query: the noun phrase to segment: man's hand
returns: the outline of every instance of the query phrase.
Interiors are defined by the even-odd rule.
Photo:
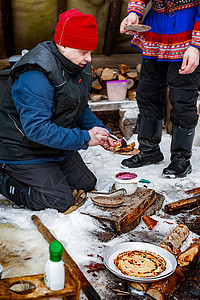
[[[106,140],[104,144],[102,144],[102,145],[105,150],[110,150],[110,147],[115,147],[118,142],[117,141],[112,139],[113,138],[108,137],[107,142]]]
[[[94,127],[88,131],[90,135],[91,139],[89,142],[89,146],[93,146],[102,145],[102,146],[107,142],[109,134],[110,134],[108,130],[104,128],[95,126],[96,127]]]
[[[179,74],[189,74],[193,72],[199,64],[199,57],[200,59],[199,53],[199,49],[196,48],[191,46],[185,52],[183,57],[183,61],[181,67],[180,71],[179,69]]]
[[[135,13],[134,12],[130,13],[127,17],[125,17],[121,23],[120,28],[120,33],[122,34],[126,33],[125,34],[133,35],[137,32],[134,31],[125,29],[125,26],[129,25],[138,24],[139,24],[139,16]]]

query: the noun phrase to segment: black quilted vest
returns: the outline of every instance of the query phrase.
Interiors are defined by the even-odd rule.
[[[54,87],[54,98],[55,104],[53,109],[51,122],[66,128],[73,128],[77,127],[77,121],[82,113],[88,101],[88,95],[90,91],[92,82],[92,76],[91,67],[89,63],[87,65],[84,69],[74,64],[70,61],[66,59],[64,67],[53,49],[57,49],[53,42],[44,42],[39,44],[25,55],[20,60],[14,67],[11,73],[3,99],[0,105],[0,159],[12,161],[17,160],[21,161],[33,159],[53,157],[56,158],[66,154],[67,150],[65,151],[49,147],[33,142],[27,138],[24,132],[12,98],[12,86],[16,79],[24,72],[31,70],[38,70],[44,73]]]

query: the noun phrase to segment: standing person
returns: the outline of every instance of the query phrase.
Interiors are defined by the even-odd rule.
[[[125,25],[129,25],[138,24],[144,13],[146,5],[149,4],[147,0],[129,1],[128,8],[128,16],[121,22],[120,32],[127,34],[134,34],[130,45],[139,48],[143,53],[143,58],[138,87],[136,92],[136,96],[141,118],[138,137],[140,153],[137,155],[122,161],[122,166],[131,168],[140,167],[148,164],[161,162],[164,158],[159,146],[161,140],[162,130],[162,121],[165,117],[166,97],[166,90],[169,86],[169,99],[172,107],[170,116],[172,124],[171,159],[170,165],[163,170],[163,176],[168,178],[185,177],[192,169],[190,158],[192,154],[192,146],[196,124],[198,119],[197,110],[198,87],[200,80],[199,52],[200,44],[200,9],[199,0],[187,0],[183,1],[171,0],[153,0],[151,8],[145,17],[143,23],[151,27],[151,31],[140,33],[126,30]]]
[[[110,132],[92,112],[88,105],[88,96],[90,92],[92,82],[91,59],[91,52],[96,48],[98,41],[98,36],[96,20],[92,15],[82,13],[74,8],[61,14],[55,30],[54,40],[41,43],[24,55],[12,70],[3,100],[0,104],[0,193],[18,205],[22,205],[32,210],[39,210],[47,208],[54,208],[63,213],[72,207],[77,208],[84,200],[83,193],[95,188],[96,178],[92,172],[86,166],[78,152],[81,149],[86,149],[90,146],[102,145],[107,150],[109,145],[114,146],[114,141],[108,137]],[[73,194],[73,190],[82,190],[81,194],[77,192]]]

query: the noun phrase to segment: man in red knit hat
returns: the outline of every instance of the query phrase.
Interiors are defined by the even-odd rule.
[[[61,212],[72,211],[86,200],[85,192],[95,189],[96,180],[95,176],[86,166],[78,152],[81,149],[86,149],[90,146],[102,145],[107,150],[109,145],[114,146],[114,141],[108,137],[111,130],[105,127],[99,119],[93,114],[88,105],[88,96],[92,85],[91,54],[98,44],[98,34],[96,20],[92,15],[82,13],[74,8],[61,14],[55,30],[54,40],[41,43],[24,55],[12,69],[5,94],[0,106],[0,193],[20,206],[26,207],[32,210],[39,210],[47,208],[54,208]]]

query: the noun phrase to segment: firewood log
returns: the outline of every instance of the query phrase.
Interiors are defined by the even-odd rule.
[[[149,289],[149,284],[147,283],[143,283],[131,282],[130,285],[134,288],[140,291],[145,291],[143,292],[147,291],[148,287]]]
[[[134,80],[130,78],[128,78],[127,81],[127,88],[128,90],[132,88],[134,85]]]
[[[91,95],[90,93],[90,98],[92,102],[98,102],[102,100],[106,100],[107,98],[107,96],[105,95],[98,94],[92,93]]]
[[[93,81],[92,84],[92,88],[96,90],[101,90],[102,88],[102,87],[98,79],[97,79]]]
[[[95,70],[95,74],[99,77],[101,76],[103,69],[104,68],[98,68]]]
[[[181,267],[185,267],[185,266],[189,265],[189,263],[193,261],[195,256],[199,253],[200,249],[200,238],[199,241],[197,241],[194,243],[182,253],[178,256],[177,262]]]
[[[177,250],[181,245],[184,240],[185,240],[189,233],[189,229],[184,225],[178,225],[167,237],[167,238],[163,240],[163,241],[159,246],[169,251],[173,254],[175,254]],[[132,287],[141,291],[145,291],[149,290],[150,286],[150,284],[144,283],[137,283],[133,282],[129,284],[132,286]],[[175,280],[178,275],[176,273],[174,280]],[[158,298],[159,300],[162,299],[166,299],[164,298]],[[155,292],[154,290],[154,293],[157,293],[157,291]],[[180,233],[181,231],[181,235]]]
[[[172,214],[178,213],[181,209],[187,209],[196,206],[198,206],[200,202],[200,196],[193,196],[195,197],[185,198],[180,200],[169,204],[164,206],[166,207],[164,208],[167,213]]]
[[[159,246],[167,250],[173,254],[175,254],[177,249],[181,246],[182,243],[186,238],[189,234],[189,230],[187,226],[183,224],[181,224],[175,227],[175,228],[168,236]]]
[[[118,74],[118,80],[126,80],[126,77],[119,73]]]
[[[131,71],[130,70],[130,69],[127,65],[123,64],[119,64],[119,67],[118,68],[120,73],[123,75]]]
[[[138,75],[137,71],[132,71],[127,73],[127,77],[133,79],[138,80]]]
[[[200,249],[198,245],[198,243],[194,242],[190,247],[180,254],[178,258],[177,261],[178,265],[174,273],[165,279],[164,279],[152,284],[146,292],[146,293],[154,298],[154,299],[159,300],[164,300],[168,298],[174,291],[177,287],[179,282],[182,280],[189,270],[188,266],[193,262],[197,254],[199,253]],[[179,258],[180,256],[181,258],[180,260]],[[181,263],[181,265],[178,264]]]
[[[138,76],[139,76],[141,69],[141,64],[139,62],[136,66],[136,70],[138,74]]]
[[[136,99],[136,91],[131,89],[132,90],[128,90],[128,99],[132,101],[135,101]]]
[[[167,299],[170,295],[175,289],[178,283],[184,276],[184,274],[181,267],[178,266],[173,274],[165,279],[164,279],[152,284],[146,292],[149,295],[153,297],[153,299],[159,300],[163,300]]]
[[[200,187],[195,188],[190,190],[185,191],[185,192],[187,195],[192,194],[200,193]]]
[[[105,68],[102,72],[101,77],[102,80],[107,81],[112,80],[114,76],[115,73],[113,72],[115,71],[109,68]]]

